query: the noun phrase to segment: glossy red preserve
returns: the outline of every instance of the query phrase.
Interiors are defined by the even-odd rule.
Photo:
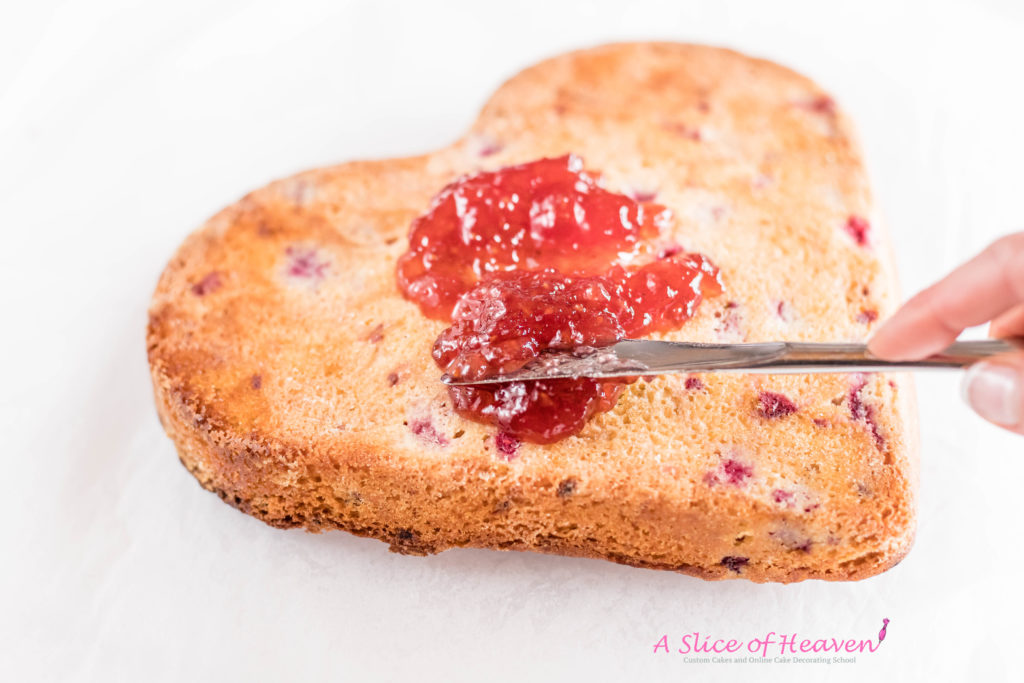
[[[427,213],[412,223],[409,250],[398,260],[398,286],[429,317],[449,319],[454,323],[435,341],[433,356],[438,365],[454,376],[476,378],[515,371],[548,349],[606,345],[623,338],[678,328],[693,315],[703,295],[721,292],[717,269],[703,256],[665,245],[659,237],[671,218],[664,208],[602,189],[575,156],[546,159],[460,179],[442,190]],[[449,387],[455,410],[461,415],[498,426],[501,431],[520,439],[546,444],[578,433],[593,414],[612,409],[626,382],[579,379]]]

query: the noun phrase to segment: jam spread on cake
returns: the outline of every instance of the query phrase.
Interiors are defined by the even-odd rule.
[[[462,178],[444,188],[426,213],[412,223],[409,249],[398,261],[398,283],[405,296],[418,304],[424,315],[453,322],[436,340],[432,355],[439,366],[453,376],[471,379],[516,371],[547,350],[606,345],[624,338],[677,329],[693,315],[703,296],[722,292],[717,268],[705,257],[666,243],[660,237],[672,218],[665,208],[604,189],[583,169],[582,160],[572,155],[537,161]],[[449,387],[454,409],[465,417],[498,426],[502,434],[539,443],[550,443],[578,433],[593,414],[611,409],[629,380],[597,380],[582,378]]]

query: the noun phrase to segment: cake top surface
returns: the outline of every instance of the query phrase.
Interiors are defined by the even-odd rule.
[[[880,378],[841,376],[674,376],[628,387],[613,410],[597,416],[575,436],[547,446],[520,442],[455,414],[429,350],[447,323],[429,319],[400,292],[394,273],[414,220],[429,209],[432,196],[461,175],[574,153],[600,174],[603,188],[669,208],[674,218],[665,237],[707,256],[721,271],[727,294],[699,307],[691,321],[661,336],[685,341],[859,340],[894,304],[890,263],[874,215],[862,163],[847,120],[831,99],[809,80],[777,65],[716,48],[670,44],[610,45],[557,57],[516,75],[495,93],[466,137],[433,154],[396,160],[356,162],[302,173],[252,193],[214,217],[187,240],[160,280],[151,309],[149,340],[151,365],[205,428],[292,463],[339,457],[368,463],[431,460],[454,477],[495,476],[542,480],[567,462],[595,482],[697,496],[720,485],[743,489],[745,499],[776,506],[780,499],[854,495],[857,486],[881,490],[893,483],[883,466],[901,447],[901,417],[890,410],[895,389]],[[259,476],[240,467],[238,477]]]

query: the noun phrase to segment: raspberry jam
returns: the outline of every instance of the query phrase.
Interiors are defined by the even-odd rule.
[[[410,249],[398,261],[398,279],[401,290],[429,316],[448,320],[460,295],[492,273],[549,268],[568,273],[603,274],[614,261],[634,258],[642,246],[642,240],[656,238],[669,215],[658,205],[638,203],[629,197],[604,190],[582,170],[582,161],[575,155],[541,160],[459,179],[445,187],[433,201],[428,212],[413,222],[410,237]]]
[[[450,375],[472,379],[516,371],[546,350],[606,345],[627,337],[676,329],[693,315],[703,296],[722,292],[717,269],[704,257],[661,242],[659,238],[671,217],[664,208],[602,189],[574,155],[538,161],[463,178],[442,189],[427,213],[413,222],[409,249],[398,261],[398,283],[406,297],[416,302],[426,316],[453,321],[434,343],[433,358]],[[464,417],[496,425],[510,437],[548,444],[579,432],[593,414],[611,409],[629,380],[597,380],[582,378],[449,387],[455,410]]]

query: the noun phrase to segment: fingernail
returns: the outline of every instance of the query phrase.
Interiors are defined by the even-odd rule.
[[[977,363],[970,367],[964,378],[962,389],[964,400],[982,417],[997,424],[1008,427],[1017,426],[1022,420],[1022,408],[1023,406],[1019,373],[1012,368],[994,363]]]

